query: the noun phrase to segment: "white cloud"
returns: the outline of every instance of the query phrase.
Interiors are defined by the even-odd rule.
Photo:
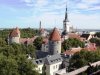
[[[36,0],[36,6],[40,7],[44,6],[48,4],[48,0]]]
[[[78,9],[88,9],[89,7],[87,4],[79,3],[77,6]]]
[[[20,0],[23,2],[28,3],[28,4],[34,2],[31,0]]]
[[[19,18],[19,22],[17,23],[21,22],[21,23],[26,25],[27,28],[27,25],[31,25],[31,27],[37,27],[39,26],[39,22],[41,19],[42,23],[42,26],[45,28],[55,28],[53,27],[62,28],[63,26],[63,21],[65,13],[66,4],[66,0],[53,0],[55,1],[47,0],[20,0],[23,1],[27,6],[31,6],[31,7],[32,10],[30,11],[29,9],[29,13],[30,12],[34,13],[30,16],[28,18],[27,16],[21,17]],[[74,0],[73,2],[70,2],[70,0],[68,0],[68,10],[69,16],[68,14],[70,22],[75,26],[73,27],[82,28],[100,28],[100,20],[99,22],[100,18],[100,14],[90,14],[88,12],[84,13],[82,12],[81,14],[81,10],[85,10],[89,11],[94,10],[100,10],[100,6],[94,6],[92,5],[98,3],[99,0],[81,0],[83,1],[76,4],[75,4]],[[16,10],[10,9],[14,11]],[[87,15],[85,14],[89,14],[90,15]],[[32,6],[34,6],[36,7],[32,7]],[[80,10],[77,9],[82,9]],[[97,11],[96,13],[98,13]],[[70,13],[71,12],[73,13]]]
[[[91,4],[100,3],[100,0],[82,0],[82,2],[89,4]]]
[[[98,28],[99,30],[100,26],[99,24],[100,24],[99,18],[100,20],[100,14],[92,14],[88,15],[82,14],[77,14],[71,13],[69,17],[70,19],[70,20],[74,26],[75,27],[83,29],[88,29],[86,28],[94,29]]]

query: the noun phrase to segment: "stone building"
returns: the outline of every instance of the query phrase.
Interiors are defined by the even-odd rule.
[[[18,43],[20,43],[20,32],[18,27],[14,28],[16,29],[13,29],[11,33],[9,34],[8,39],[8,43],[15,43],[13,42]]]
[[[49,53],[53,55],[54,54],[60,54],[61,52],[61,36],[57,28],[54,28],[49,38]]]

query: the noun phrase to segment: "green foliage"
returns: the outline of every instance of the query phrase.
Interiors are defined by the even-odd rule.
[[[36,35],[38,35],[38,30],[36,30],[29,28],[25,28],[27,29],[20,29],[21,33],[21,37],[28,38],[28,37],[32,37]]]
[[[34,44],[33,42],[34,46],[36,46],[36,49],[39,50],[40,50],[42,45],[43,39],[42,37],[38,37],[34,40]]]
[[[92,43],[96,43],[97,46],[100,46],[100,39],[96,38],[91,38],[90,41]]]
[[[0,75],[39,75],[37,71],[35,71],[35,67],[36,67],[32,62],[31,60],[27,59],[27,54],[30,54],[34,59],[35,57],[35,47],[32,45],[26,45],[28,46],[14,43],[10,45],[4,44],[6,43],[0,43],[0,71]],[[5,42],[4,40],[0,40],[0,42],[2,41]],[[2,45],[4,46],[1,46]]]
[[[62,49],[67,50],[71,48],[72,47],[82,47],[83,49],[84,45],[84,42],[82,42],[79,40],[74,38],[70,38],[66,40],[62,43]]]
[[[38,35],[38,30],[33,29],[29,28],[25,28],[27,29],[20,29],[22,39],[23,38],[27,38],[32,37],[36,35]],[[13,29],[3,29],[5,30],[0,30],[0,37],[3,38],[7,38],[10,33],[12,30]]]
[[[79,68],[86,65],[90,62],[92,63],[100,60],[100,51],[94,51],[96,52],[92,51],[87,51],[83,50],[79,52],[78,52],[74,55],[73,56],[70,61],[71,62],[70,67],[73,68]]]
[[[2,47],[6,45],[7,43],[4,38],[0,38],[0,46]]]
[[[46,67],[47,66],[43,65],[42,70],[42,74],[40,75],[46,75],[45,69],[46,71]]]
[[[97,32],[95,35],[100,38],[100,32]]]
[[[33,64],[31,60],[27,59],[28,54],[29,55],[33,58],[35,58],[36,54],[35,56],[35,46],[33,45],[27,45],[12,43],[14,44],[7,45],[7,41],[6,43],[7,40],[4,40],[7,38],[11,31],[11,29],[3,29],[5,30],[0,30],[0,75],[39,75],[37,71],[35,69],[36,65]],[[38,34],[38,30],[34,30],[29,28],[25,29],[20,29],[21,33],[21,37],[26,37],[24,38],[32,37],[37,34]]]
[[[11,30],[9,29],[3,29],[5,30],[0,30],[0,37],[3,38],[7,38]]]

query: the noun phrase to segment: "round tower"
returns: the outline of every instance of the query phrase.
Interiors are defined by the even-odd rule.
[[[57,28],[54,28],[49,38],[49,53],[53,55],[53,54],[57,54],[61,53],[61,37],[59,32]]]
[[[18,27],[17,27],[10,33],[9,38],[9,43],[15,43],[13,42],[17,43],[20,43],[20,39],[19,41],[20,37],[20,32]]]

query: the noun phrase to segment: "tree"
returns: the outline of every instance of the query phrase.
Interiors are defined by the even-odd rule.
[[[35,49],[34,45],[27,45],[27,46],[23,44],[19,44],[13,43],[9,45],[7,45],[7,43],[5,39],[6,38],[7,38],[9,33],[10,33],[11,30],[10,29],[6,30],[8,29],[3,29],[5,30],[0,30],[0,75],[39,75],[39,74],[36,70],[36,65],[33,64],[32,60],[30,60],[27,58],[27,54],[30,54],[32,58],[33,56],[35,59]],[[24,29],[20,29],[23,31],[20,31],[26,34],[22,34],[22,37],[31,37],[37,33],[37,29],[36,31],[32,29],[29,28],[27,32],[27,28],[24,32]],[[30,32],[29,33],[29,34],[26,33]]]
[[[34,54],[34,47],[33,46],[29,46],[27,47],[24,45],[14,43],[10,45],[4,45],[4,47],[0,47],[0,75],[39,75],[39,74],[35,69],[36,66],[33,64],[32,60],[27,59],[27,54],[30,53]],[[34,55],[33,56],[34,58]]]
[[[100,39],[96,38],[91,38],[90,41],[92,43],[94,43],[98,46],[100,46]]]
[[[33,45],[37,48],[35,49],[40,50],[42,45],[43,39],[42,37],[38,37],[34,40]]]
[[[72,68],[76,68],[76,69],[86,65],[90,62],[92,63],[100,60],[100,51],[97,51],[93,52],[95,51],[90,51],[82,50],[82,51],[75,53],[70,60],[70,64],[71,62],[70,67]],[[78,64],[77,65],[77,63],[78,63]]]
[[[99,39],[100,37],[100,32],[98,32],[95,34]]]
[[[2,47],[6,45],[7,44],[4,38],[0,38],[0,46]]]
[[[85,44],[83,44],[85,43],[77,39],[73,38],[70,38],[66,40],[62,43],[62,47],[64,47],[61,49],[67,50],[73,47],[82,47],[83,48]]]

